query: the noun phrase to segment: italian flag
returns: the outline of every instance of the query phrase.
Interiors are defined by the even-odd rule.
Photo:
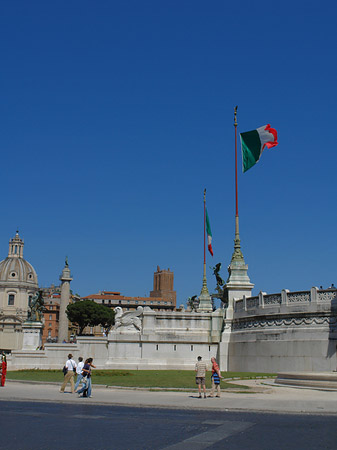
[[[211,243],[212,241],[212,235],[209,218],[208,215],[207,208],[206,211],[206,229],[208,245],[208,249],[211,255],[213,256],[213,252]]]
[[[265,147],[271,148],[278,145],[277,138],[277,131],[268,124],[257,129],[249,132],[240,133],[242,153],[243,172],[245,172],[258,162],[260,158]]]

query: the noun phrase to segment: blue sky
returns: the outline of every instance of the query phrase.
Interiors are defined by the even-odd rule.
[[[7,256],[9,238],[14,236],[17,226],[25,242],[24,256],[36,269],[41,287],[57,282],[67,254],[74,279],[71,288],[83,296],[102,290],[116,290],[131,296],[150,294],[156,265],[174,270],[178,304],[201,291],[203,263],[203,189],[207,187],[207,205],[213,233],[214,258],[208,257],[207,267],[222,261],[224,279],[233,249],[234,229],[234,143],[233,108],[238,105],[238,132],[248,131],[268,123],[278,130],[279,146],[265,152],[259,163],[245,174],[239,173],[239,212],[242,249],[256,293],[261,290],[271,293],[282,289],[305,290],[314,285],[327,287],[336,280],[336,112],[336,2],[283,2],[273,6],[268,2],[258,2],[144,1],[52,2],[19,0],[2,4],[0,16],[1,52],[1,105],[0,136],[2,160],[0,183],[1,187],[0,258]],[[209,289],[213,291],[215,282],[208,268]]]

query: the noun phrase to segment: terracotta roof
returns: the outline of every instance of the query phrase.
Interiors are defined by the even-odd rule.
[[[95,294],[84,297],[81,298],[84,299],[98,299],[123,300],[144,301],[158,301],[165,300],[161,297],[127,297],[119,295],[106,295]]]

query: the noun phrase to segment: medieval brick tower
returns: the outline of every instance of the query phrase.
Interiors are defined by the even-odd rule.
[[[157,270],[154,274],[154,278],[153,291],[150,292],[150,297],[162,297],[165,302],[172,302],[172,306],[173,304],[176,309],[176,291],[174,291],[174,273],[169,270],[171,269],[161,270],[157,265]]]

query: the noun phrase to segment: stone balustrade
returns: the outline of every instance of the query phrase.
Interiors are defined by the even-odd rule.
[[[243,296],[243,299],[235,300],[234,305],[234,313],[254,312],[255,314],[259,314],[259,309],[264,310],[268,308],[283,307],[301,306],[318,304],[329,306],[332,302],[337,304],[337,290],[333,289],[328,289],[320,290],[316,287],[312,287],[310,291],[302,291],[290,292],[285,288],[281,293],[267,294],[261,291],[258,296],[248,297]],[[265,314],[266,310],[262,313]]]

